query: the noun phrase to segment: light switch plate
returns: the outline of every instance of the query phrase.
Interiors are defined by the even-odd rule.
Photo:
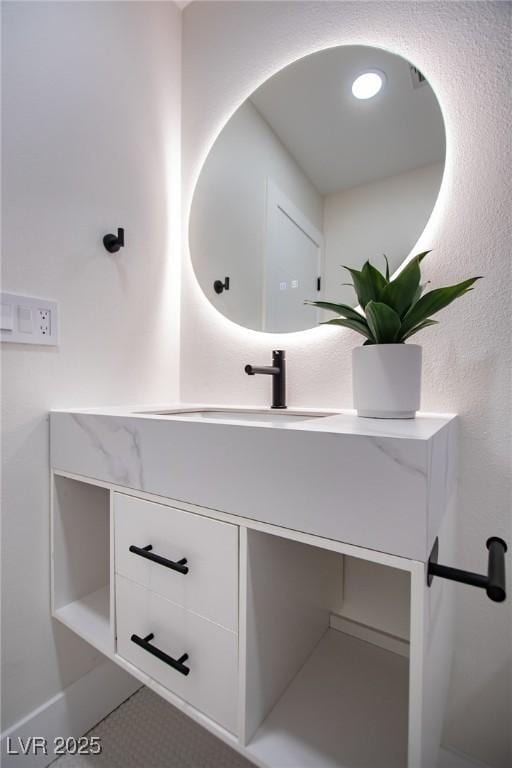
[[[3,292],[0,294],[1,308],[1,317],[0,340],[4,342],[54,346],[58,345],[58,306],[56,302],[44,299]]]
[[[19,304],[17,310],[18,332],[25,333],[34,334],[34,318],[33,311],[32,307],[24,305]]]

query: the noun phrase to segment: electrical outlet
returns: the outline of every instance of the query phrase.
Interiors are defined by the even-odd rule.
[[[1,292],[1,317],[0,338],[2,342],[7,342],[37,345],[57,346],[58,342],[57,334],[58,324],[57,303],[49,300]]]
[[[38,312],[39,326],[39,330],[42,336],[51,336],[51,310],[39,308]]]

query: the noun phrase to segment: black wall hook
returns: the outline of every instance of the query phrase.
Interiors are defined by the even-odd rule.
[[[117,236],[113,234],[106,234],[103,238],[103,244],[107,251],[111,253],[115,253],[119,251],[122,246],[123,248],[125,244],[124,235],[124,228],[118,228],[117,232]]]
[[[431,586],[434,576],[444,578],[477,587],[485,589],[488,597],[494,602],[502,602],[506,599],[505,558],[507,547],[505,541],[497,537],[492,537],[487,540],[486,545],[489,551],[487,575],[482,575],[438,564],[439,541],[436,537],[428,563],[427,578],[427,585]]]
[[[217,294],[221,294],[225,290],[230,290],[230,278],[226,276],[224,282],[218,279],[214,281],[213,286],[214,290]]]

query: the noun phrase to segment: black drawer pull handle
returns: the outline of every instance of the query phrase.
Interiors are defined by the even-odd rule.
[[[440,541],[436,538],[428,563],[428,586],[430,586],[435,575],[436,576],[485,589],[488,597],[494,602],[503,602],[506,598],[505,555],[507,548],[505,541],[497,537],[492,537],[487,540],[486,545],[489,552],[487,575],[482,575],[438,564],[437,560]]]
[[[190,571],[187,565],[187,559],[183,558],[176,562],[168,559],[156,554],[152,553],[152,544],[142,548],[133,545],[129,547],[129,551],[147,559],[176,571],[184,575],[185,575]]]
[[[143,649],[156,657],[180,673],[186,676],[190,673],[190,668],[183,663],[188,660],[189,656],[186,652],[177,660],[173,658],[149,642],[154,638],[154,634],[151,633],[144,638],[142,638],[133,633],[130,640]]]

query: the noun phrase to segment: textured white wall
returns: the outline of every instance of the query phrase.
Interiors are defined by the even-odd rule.
[[[252,103],[248,100],[240,108],[223,131],[208,158],[200,182],[196,187],[189,232],[195,267],[206,295],[235,323],[254,328],[262,328],[263,271],[267,222],[267,178],[271,178],[277,185],[318,229],[322,229],[322,197]],[[217,279],[224,280],[225,275],[231,278],[231,290],[220,295],[214,293],[213,282]]]
[[[172,272],[180,260],[175,246],[179,228],[180,12],[172,3],[148,2],[27,3],[3,2],[3,289],[56,299],[60,306],[61,340],[59,349],[3,344],[3,656],[2,681],[4,728],[26,715],[96,665],[102,657],[49,616],[49,498],[48,411],[56,406],[172,400],[177,394],[177,366],[178,276]],[[100,239],[119,225],[126,226],[126,248],[113,257],[104,250]]]
[[[184,10],[183,111],[184,216],[186,220],[193,188],[206,153],[225,121],[249,93],[271,74],[297,58],[327,46],[354,43],[381,46],[407,58],[424,72],[439,98],[445,119],[447,136],[446,171],[436,209],[417,247],[436,248],[425,266],[425,276],[436,284],[450,283],[474,274],[486,275],[475,290],[445,312],[442,325],[423,333],[425,363],[423,409],[458,412],[461,416],[461,476],[458,566],[473,569],[485,567],[485,538],[491,534],[502,535],[512,543],[510,467],[511,333],[509,194],[507,162],[510,158],[510,101],[505,69],[510,59],[511,3],[286,2],[194,2]],[[185,242],[181,366],[182,399],[192,401],[268,404],[268,381],[243,375],[244,362],[268,363],[272,347],[285,347],[289,357],[289,397],[290,405],[351,406],[350,349],[359,340],[348,331],[324,328],[285,336],[267,336],[239,328],[218,314],[204,298],[193,275]],[[457,586],[457,645],[445,742],[500,768],[512,764],[510,716],[512,709],[512,599],[502,605],[493,604],[480,592]]]
[[[428,221],[438,195],[444,166],[437,163],[328,195],[324,199],[325,275],[325,298],[332,301],[356,303],[356,297],[353,288],[342,284],[350,280],[349,274],[339,265],[345,265],[360,268],[368,258],[379,269],[384,269],[385,264],[382,254],[386,254],[392,274],[397,270],[410,253]]]

